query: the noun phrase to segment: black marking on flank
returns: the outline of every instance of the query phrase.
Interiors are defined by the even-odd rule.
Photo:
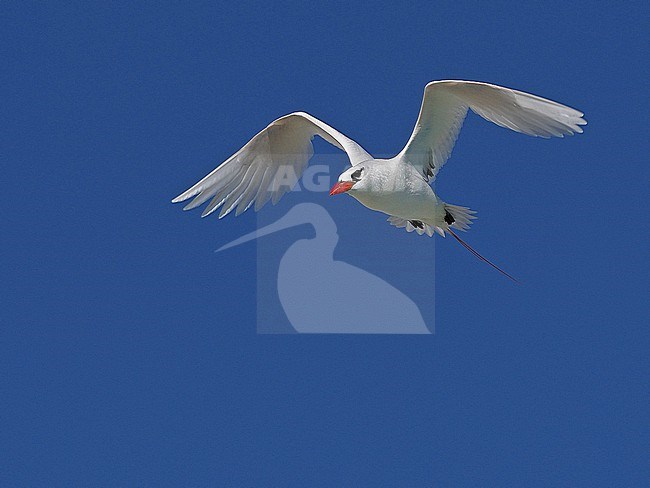
[[[416,220],[409,220],[410,223],[415,227],[420,229],[424,229],[424,225],[422,221]]]
[[[425,172],[425,176],[429,178],[432,178],[433,176],[433,172],[431,167],[429,166],[428,165]]]
[[[445,210],[446,213],[444,218],[445,222],[449,225],[453,224],[455,221],[455,220],[451,213],[447,210]]]

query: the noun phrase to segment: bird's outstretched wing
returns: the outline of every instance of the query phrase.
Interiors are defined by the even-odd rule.
[[[304,170],[313,154],[312,138],[316,135],[346,152],[352,165],[371,159],[370,155],[357,143],[323,122],[305,112],[297,112],[282,117],[274,121],[255,136],[237,152],[200,181],[171,201],[175,203],[195,197],[184,209],[190,210],[212,199],[201,215],[206,216],[221,207],[219,218],[223,217],[236,208],[236,216],[255,204],[256,212],[271,199],[274,204],[288,191],[293,187]]]
[[[545,137],[570,135],[583,132],[580,126],[587,123],[582,117],[582,113],[574,109],[546,99],[519,91],[485,83],[459,80],[433,81],[426,86],[423,101],[417,122],[411,137],[397,158],[414,165],[428,181],[432,181],[450,155],[469,108],[485,119],[499,125],[528,135]]]

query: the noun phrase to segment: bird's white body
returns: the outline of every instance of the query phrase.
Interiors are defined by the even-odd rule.
[[[364,167],[372,166],[373,177],[368,179],[365,185],[358,184],[348,190],[348,194],[370,209],[407,220],[411,219],[422,221],[430,225],[444,225],[444,204],[435,194],[431,187],[412,165],[404,163],[397,159],[387,159],[371,160],[363,163]]]
[[[470,109],[485,119],[503,127],[529,135],[543,137],[571,135],[582,132],[581,126],[586,123],[581,112],[553,101],[523,92],[481,82],[448,80],[431,82],[426,87],[418,119],[410,139],[400,153],[392,159],[383,160],[375,159],[357,143],[320,120],[304,112],[296,112],[275,120],[211,173],[172,201],[177,202],[195,198],[185,209],[189,210],[211,200],[201,216],[206,216],[220,208],[220,218],[235,210],[237,215],[254,205],[256,212],[270,200],[275,204],[297,181],[285,178],[289,174],[300,177],[313,154],[312,139],[316,134],[348,154],[352,167],[340,175],[330,194],[348,193],[368,208],[387,214],[392,225],[432,236],[435,231],[443,236],[448,231],[465,246],[451,229],[466,230],[474,217],[468,208],[443,203],[429,187],[450,155],[467,113]]]

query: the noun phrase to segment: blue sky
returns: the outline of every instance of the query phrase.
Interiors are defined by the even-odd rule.
[[[326,6],[187,3],[93,5],[57,2],[46,5],[5,4],[0,22],[2,73],[0,152],[4,209],[2,246],[3,306],[0,315],[0,483],[4,486],[642,486],[648,485],[648,250],[646,201],[648,180],[648,6],[643,2],[511,3],[429,2],[408,6],[330,4]],[[204,220],[168,202],[278,116],[306,109],[346,133],[374,154],[395,154],[408,140],[427,81],[450,78],[490,81],[548,97],[583,110],[589,123],[583,135],[561,140],[529,139],[470,116],[435,188],[444,199],[478,209],[480,217],[466,239],[525,283],[517,287],[449,240],[432,241],[398,231],[348,197],[315,196],[336,218],[342,240],[350,243],[340,257],[366,267],[390,254],[398,282],[436,282],[427,313],[435,306],[435,336],[256,335],[256,244],[234,248],[227,256],[211,253],[216,247],[256,228],[256,215]],[[435,278],[416,271],[428,252],[435,261]],[[418,256],[394,251],[417,248]],[[291,206],[290,194],[279,205]]]

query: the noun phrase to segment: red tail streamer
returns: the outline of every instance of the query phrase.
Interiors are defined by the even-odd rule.
[[[459,236],[450,229],[446,229],[460,244],[468,250],[479,259],[484,262],[488,264],[507,277],[513,281],[520,284],[518,280],[503,270],[487,259],[481,255],[468,244],[462,240]]]

